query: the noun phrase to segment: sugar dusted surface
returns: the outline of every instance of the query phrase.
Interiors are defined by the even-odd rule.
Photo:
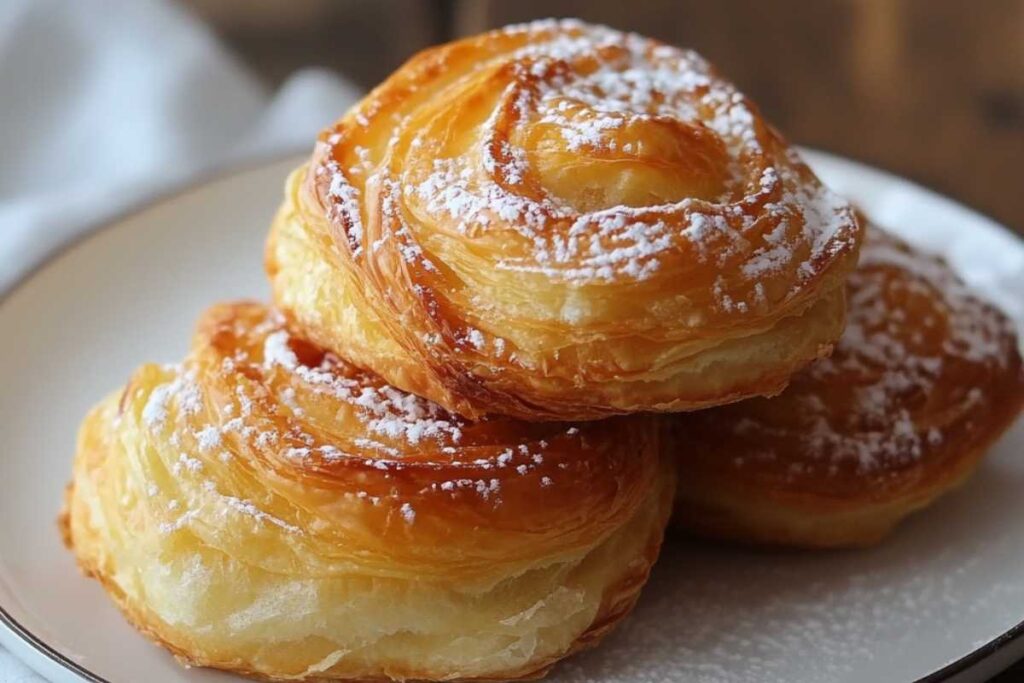
[[[977,450],[991,430],[1000,430],[1021,400],[1020,360],[1015,351],[1014,323],[961,281],[945,262],[910,247],[872,225],[861,253],[860,265],[847,282],[847,324],[831,355],[815,362],[795,376],[781,396],[739,403],[671,418],[681,459],[700,471],[765,487],[777,485],[788,491],[806,491],[822,497],[860,495],[882,499],[886,487],[910,486],[921,470],[933,471]]]
[[[505,68],[512,76],[468,152],[452,156],[437,152],[428,132],[408,131],[409,114],[376,120],[378,108],[391,106],[369,98],[323,139],[330,151],[311,169],[320,182],[327,216],[347,234],[352,259],[375,254],[389,240],[409,263],[434,271],[436,266],[415,241],[424,234],[417,222],[449,223],[454,233],[469,241],[507,229],[527,245],[526,253],[504,256],[494,262],[499,270],[541,275],[553,281],[576,284],[648,280],[683,250],[695,250],[700,260],[742,260],[742,271],[750,280],[796,270],[789,283],[796,294],[818,266],[849,246],[853,224],[848,205],[826,188],[799,175],[796,153],[778,151],[778,142],[769,139],[749,101],[695,52],[658,44],[640,36],[570,20],[547,20],[504,28],[504,34],[521,46],[481,58],[479,69]],[[523,139],[536,130],[551,129],[569,153],[624,161],[642,159],[649,141],[622,141],[631,131],[669,123],[719,142],[730,160],[718,194],[638,206],[621,204],[594,211],[578,211],[556,193],[534,188],[537,170]],[[354,141],[370,126],[394,128],[388,154],[407,136],[408,169],[399,176],[378,150],[374,152]],[[374,243],[366,245],[364,224],[370,211],[360,197],[377,187],[383,200],[374,210],[386,228]],[[723,291],[718,298],[722,310],[744,313],[756,310],[764,295],[738,302],[739,292]],[[419,174],[415,157],[429,147],[431,160],[427,172]],[[460,79],[446,91],[435,98],[459,98]],[[765,239],[760,234],[767,223],[777,228]],[[412,84],[410,92],[434,85]],[[735,281],[722,287],[739,289]],[[471,69],[462,80],[476,76]]]
[[[162,367],[167,379],[153,387],[141,410],[141,426],[155,439],[181,450],[172,456],[171,473],[176,477],[197,479],[207,496],[191,502],[174,499],[156,512],[165,519],[158,526],[163,535],[186,529],[198,518],[211,512],[247,516],[257,525],[270,525],[295,536],[304,535],[298,525],[267,512],[260,504],[218,489],[216,468],[257,457],[298,477],[305,471],[337,471],[351,489],[338,494],[355,504],[375,508],[386,505],[404,525],[414,526],[421,517],[416,502],[436,498],[474,500],[495,511],[502,506],[505,487],[514,484],[518,491],[557,489],[554,471],[585,472],[595,464],[576,452],[588,438],[580,428],[567,424],[503,425],[503,418],[491,418],[513,438],[494,442],[484,429],[487,418],[474,423],[448,412],[430,401],[400,390],[289,334],[282,317],[260,305],[240,304],[215,308],[207,317],[196,348],[183,365]],[[402,491],[391,478],[409,467],[424,467],[452,473],[415,490]],[[371,477],[344,474],[351,465],[376,471]],[[484,345],[484,338],[477,329],[466,331],[467,343]],[[561,449],[549,450],[557,438]]]

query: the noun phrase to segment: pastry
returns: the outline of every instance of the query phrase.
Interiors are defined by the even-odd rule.
[[[501,29],[425,51],[414,57],[319,137],[310,161],[291,175],[267,245],[266,262],[275,301],[299,334],[408,390],[469,418],[496,413],[531,420],[590,419],[639,411],[686,411],[779,392],[793,372],[824,353],[842,332],[844,308],[842,283],[855,264],[862,230],[850,206],[827,190],[748,99],[695,53],[582,22],[552,20]]]
[[[1016,335],[1009,319],[968,291],[945,263],[918,251],[872,226],[861,254],[861,262],[848,284],[849,324],[833,354],[796,375],[785,392],[776,398],[752,400],[699,413],[668,417],[668,447],[684,473],[677,498],[676,523],[698,534],[757,543],[809,547],[863,546],[879,541],[906,515],[926,506],[967,479],[989,447],[1019,414],[1024,397],[1024,378]]]
[[[62,526],[82,569],[99,580],[135,626],[189,664],[219,668],[270,679],[511,679],[537,676],[573,650],[593,644],[630,610],[658,552],[673,496],[672,466],[662,455],[655,418],[636,416],[578,425],[552,422],[529,424],[498,417],[470,423],[290,335],[279,317],[257,303],[217,305],[203,316],[186,362],[179,366],[146,365],[88,415],[82,427]]]

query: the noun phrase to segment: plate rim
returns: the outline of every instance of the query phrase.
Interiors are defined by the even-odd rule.
[[[0,306],[44,269],[64,255],[97,236],[135,216],[177,199],[206,185],[243,173],[281,162],[293,157],[299,158],[308,151],[306,146],[282,148],[254,155],[242,161],[229,161],[211,165],[178,181],[146,193],[123,207],[86,226],[50,250],[36,263],[5,287],[0,288]],[[930,198],[966,211],[1020,242],[1021,236],[1000,222],[969,205],[888,170],[818,148],[797,146],[801,153],[883,177],[906,185]],[[89,683],[113,683],[62,653],[20,623],[0,603],[0,627],[35,653]],[[988,642],[916,680],[911,683],[939,683],[950,680],[987,660],[1024,637],[1024,617],[1022,620]],[[23,653],[7,647],[14,657],[45,678],[45,674]]]

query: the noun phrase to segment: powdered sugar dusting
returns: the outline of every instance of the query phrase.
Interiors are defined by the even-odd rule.
[[[415,521],[416,517],[416,512],[409,503],[402,503],[400,510],[403,518],[407,524],[411,524]]]
[[[950,377],[974,377],[985,384],[1007,371],[1014,347],[1012,323],[973,295],[943,262],[912,250],[873,227],[862,253],[860,268],[849,278],[847,327],[831,356],[818,361],[796,376],[781,399],[792,414],[779,420],[769,407],[774,399],[763,399],[680,420],[684,434],[688,423],[724,425],[756,449],[734,461],[740,467],[748,460],[790,463],[789,474],[795,477],[810,473],[834,475],[851,470],[864,475],[897,472],[944,444],[946,429],[957,429],[986,403],[988,385],[950,387]],[[941,385],[948,392],[942,400],[949,403],[940,419],[923,405],[924,398],[933,395]],[[799,438],[798,452],[775,453],[769,444],[782,443],[792,449],[792,438]]]
[[[240,514],[250,517],[259,522],[263,522],[271,524],[293,534],[302,535],[303,531],[299,528],[267,513],[260,509],[250,501],[244,500],[231,496],[222,496],[220,499],[226,508]]]
[[[532,491],[554,486],[546,467],[569,464],[557,461],[547,466],[545,456],[554,438],[582,441],[580,429],[553,424],[528,430],[521,440],[506,446],[467,438],[465,431],[477,426],[415,395],[406,393],[289,334],[281,317],[257,305],[243,305],[215,322],[217,345],[200,346],[162,387],[156,398],[149,396],[142,423],[153,429],[179,395],[198,392],[197,376],[204,376],[203,389],[218,400],[205,413],[189,409],[186,422],[175,427],[167,442],[179,449],[169,463],[172,476],[196,480],[209,495],[198,501],[160,500],[158,488],[148,494],[162,509],[162,533],[169,533],[208,521],[211,513],[247,515],[259,524],[302,535],[299,523],[269,513],[274,496],[252,501],[231,490],[218,490],[231,482],[217,477],[224,467],[241,467],[237,463],[258,462],[291,475],[311,474],[308,486],[316,486],[324,475],[346,477],[346,497],[375,508],[384,507],[410,527],[422,517],[420,501],[430,496],[458,500],[467,496],[494,508],[503,504],[503,480],[516,479]],[[443,465],[459,476],[402,490],[394,476],[407,468],[426,467],[430,472]],[[465,343],[477,349],[500,341],[470,327],[463,334]],[[529,437],[532,430],[546,438]]]
[[[722,78],[699,55],[637,36],[569,20],[549,20],[504,29],[513,40],[507,52],[485,55],[467,74],[450,80],[428,102],[441,107],[483,69],[500,74],[503,89],[489,116],[478,125],[477,146],[460,155],[442,155],[428,133],[410,123],[405,109],[378,125],[371,115],[381,106],[372,95],[325,140],[325,150],[313,168],[331,219],[342,223],[354,256],[366,249],[376,257],[387,244],[411,265],[438,272],[419,240],[429,234],[466,243],[510,235],[496,268],[573,285],[680,278],[694,263],[735,264],[744,277],[724,279],[714,291],[720,314],[749,315],[764,310],[769,290],[777,297],[794,295],[857,240],[857,228],[849,205],[815,181],[792,151],[780,152],[746,98]],[[649,155],[642,130],[665,125],[724,152],[728,162],[704,173],[722,182],[720,192],[639,206],[616,205],[590,210],[577,209],[549,188],[538,186],[531,139],[551,130],[570,156],[631,162]],[[364,146],[365,126],[394,126],[387,144]],[[380,224],[381,237],[363,245],[363,222],[372,215]],[[788,285],[788,290],[752,286],[773,278]],[[358,160],[346,168],[339,160],[351,156]],[[409,92],[419,92],[431,84],[415,84]]]
[[[177,372],[173,380],[157,386],[151,391],[142,411],[142,420],[148,427],[158,430],[163,427],[168,417],[169,406],[172,400],[176,400],[179,410],[183,416],[193,415],[199,412],[202,405],[200,392],[195,382],[195,372],[182,374]]]

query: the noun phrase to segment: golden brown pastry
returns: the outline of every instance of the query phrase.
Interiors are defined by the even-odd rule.
[[[654,418],[638,416],[576,426],[562,423],[527,424],[498,417],[470,423],[288,335],[280,320],[258,304],[216,306],[203,317],[189,356],[181,367],[143,366],[125,388],[95,407],[83,424],[63,521],[66,537],[84,571],[100,580],[133,624],[186,662],[275,679],[507,679],[537,676],[566,654],[594,643],[630,610],[657,554],[674,493],[671,467],[661,455]]]
[[[502,29],[426,51],[414,57],[320,137],[310,162],[291,176],[267,246],[266,263],[276,302],[303,336],[383,376],[387,381],[470,418],[492,412],[529,419],[588,419],[636,411],[682,411],[779,392],[794,371],[825,352],[841,333],[844,309],[841,284],[855,264],[861,229],[849,206],[826,189],[750,102],[698,55],[637,36],[574,21],[547,21]]]
[[[699,534],[756,543],[812,547],[862,546],[877,542],[908,514],[923,507],[965,480],[989,447],[1019,414],[1024,397],[1024,376],[1014,328],[1005,316],[970,293],[944,262],[923,254],[872,226],[848,286],[849,323],[831,358],[820,360],[794,377],[786,391],[773,399],[756,399],[699,413],[669,417],[671,437],[667,442],[682,471],[675,518],[678,524]]]

